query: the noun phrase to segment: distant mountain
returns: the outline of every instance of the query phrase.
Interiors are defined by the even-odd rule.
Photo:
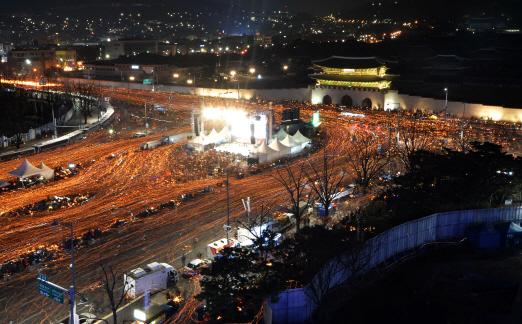
[[[346,19],[357,19],[374,20],[391,19],[395,21],[412,21],[416,20],[439,21],[460,21],[465,20],[469,17],[476,17],[480,16],[493,17],[513,21],[520,23],[522,16],[522,6],[521,1],[517,0],[440,0],[435,1],[431,0],[376,0],[371,2],[349,10],[345,10],[340,13],[340,17]]]

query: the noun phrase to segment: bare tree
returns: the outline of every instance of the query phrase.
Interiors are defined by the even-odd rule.
[[[361,132],[356,136],[356,140],[352,142],[349,152],[345,159],[348,166],[355,171],[356,179],[356,183],[361,187],[361,191],[364,195],[372,180],[376,178],[381,173],[387,162],[387,160],[381,156],[378,150],[378,144],[375,136],[368,132]]]
[[[90,85],[85,85],[79,84],[75,87],[78,94],[77,103],[77,107],[80,113],[84,118],[84,123],[87,124],[87,118],[92,116],[97,106],[97,102],[98,100],[94,97],[95,93],[94,88]]]
[[[426,125],[423,126],[419,119],[417,118],[417,114],[413,114],[411,121],[400,129],[398,135],[399,140],[397,144],[397,156],[404,166],[406,172],[413,172],[416,164],[414,160],[415,153],[422,150],[428,150],[431,144],[433,144],[433,138],[431,134],[431,128]]]
[[[270,216],[271,208],[266,208],[262,205],[260,213],[254,216],[249,218],[246,222],[239,219],[236,219],[237,224],[239,225],[238,230],[237,237],[240,242],[245,238],[240,237],[243,236],[252,240],[253,244],[259,247],[260,258],[261,257],[266,259],[267,248],[263,248],[264,238],[273,236],[270,230],[263,231],[263,228],[267,226],[270,221]],[[272,246],[271,242],[267,242],[269,246]]]
[[[325,217],[329,217],[329,206],[339,191],[346,176],[346,172],[342,171],[338,161],[338,155],[334,147],[334,154],[328,155],[327,152],[327,141],[324,146],[322,161],[316,165],[313,163],[309,162],[310,168],[308,175],[309,181],[308,183],[312,190],[317,196],[317,198],[323,205],[325,209]]]
[[[308,176],[307,164],[304,162],[292,165],[287,161],[285,161],[281,168],[276,169],[276,173],[274,177],[278,182],[282,184],[286,191],[291,203],[291,212],[295,216],[296,222],[296,233],[298,233],[300,229],[301,218],[305,213],[306,209],[310,204],[313,198],[310,191],[309,186],[310,180]],[[301,206],[301,202],[306,203],[306,206]]]
[[[116,270],[111,264],[105,264],[101,263],[100,265],[103,272],[101,279],[102,284],[107,295],[108,296],[110,305],[108,307],[112,311],[113,317],[113,323],[117,323],[117,311],[124,303],[126,297],[128,293],[129,289],[126,289],[126,282],[124,282],[125,274],[118,274]],[[122,287],[120,288],[120,284]]]

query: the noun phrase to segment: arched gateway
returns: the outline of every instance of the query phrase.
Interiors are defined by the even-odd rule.
[[[362,103],[362,107],[365,108],[372,108],[372,102],[369,98],[365,98]]]
[[[330,105],[332,104],[332,100],[331,96],[327,95],[326,94],[323,98],[323,104],[326,105]]]
[[[347,95],[346,95],[344,96],[343,96],[341,101],[343,106],[350,107],[352,106],[353,102],[351,97]]]

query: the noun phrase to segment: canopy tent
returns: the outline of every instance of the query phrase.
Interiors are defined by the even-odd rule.
[[[294,154],[300,152],[302,149],[303,148],[301,144],[297,142],[289,135],[287,135],[281,142],[281,144],[291,148],[291,153]]]
[[[42,174],[42,170],[34,166],[30,163],[25,158],[21,166],[15,170],[12,171],[7,173],[9,175],[22,179],[22,178],[26,178],[28,177]]]
[[[295,141],[301,144],[303,148],[311,142],[311,140],[306,137],[298,130],[292,137],[294,141]]]
[[[230,140],[231,133],[227,126],[225,126],[218,134],[224,139],[228,141]]]
[[[276,138],[280,141],[284,139],[288,134],[284,131],[285,130],[281,128],[274,136],[274,138]]]
[[[206,143],[204,144],[215,144],[223,142],[225,142],[225,139],[218,134],[215,129],[212,129],[212,130],[207,137],[206,135],[204,142]]]
[[[205,140],[205,136],[201,134],[200,136],[196,136],[191,140],[187,142],[187,146],[190,148],[194,148],[195,150],[200,151],[200,152],[204,150],[204,146],[206,145]]]
[[[495,225],[494,229],[500,232],[500,245],[502,246],[506,246],[510,240],[514,240],[513,239],[522,237],[522,227],[512,222],[506,222],[508,223],[503,223]]]
[[[257,158],[259,159],[259,163],[269,162],[278,158],[279,156],[279,152],[269,147],[266,143],[266,141],[263,141],[261,145],[253,152],[251,153],[252,157]]]
[[[469,226],[466,230],[467,236],[467,241],[472,245],[478,248],[494,248],[499,247],[500,243],[500,233],[494,229],[484,223],[473,226]]]
[[[278,139],[277,136],[274,140],[268,147],[272,148],[274,150],[279,152],[279,157],[287,155],[291,153],[291,148],[282,144],[281,143]]]
[[[48,167],[42,162],[41,163],[38,167],[38,168],[43,171],[39,174],[42,176],[46,179],[50,180],[54,179],[54,170]]]

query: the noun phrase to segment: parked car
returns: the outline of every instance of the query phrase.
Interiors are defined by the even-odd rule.
[[[149,134],[143,133],[137,132],[139,133],[135,133],[133,136],[133,138],[137,138],[149,136],[147,135]]]
[[[211,260],[205,259],[206,260],[199,259],[195,259],[191,261],[184,267],[183,278],[188,278],[198,274],[201,269],[209,266],[212,262]]]

